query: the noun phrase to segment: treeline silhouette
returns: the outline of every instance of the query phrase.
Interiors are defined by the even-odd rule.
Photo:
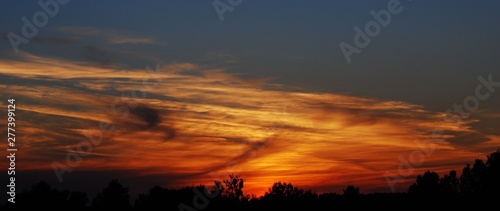
[[[5,203],[1,208],[19,207],[24,208],[67,208],[75,210],[84,210],[108,208],[117,208],[121,210],[150,210],[154,209],[171,210],[185,210],[189,211],[202,210],[256,210],[279,209],[308,210],[315,209],[378,208],[433,208],[440,206],[449,209],[470,207],[477,208],[491,205],[497,208],[499,203],[494,199],[500,199],[500,149],[487,157],[486,163],[477,158],[472,166],[468,164],[463,168],[461,176],[457,177],[457,172],[452,170],[441,178],[437,173],[428,171],[416,178],[416,182],[410,186],[406,192],[361,194],[359,187],[349,185],[340,193],[316,193],[311,190],[305,190],[294,186],[290,183],[282,182],[275,182],[263,196],[257,197],[253,195],[244,194],[243,190],[245,181],[239,175],[229,175],[228,179],[221,181],[215,181],[213,186],[207,187],[203,185],[174,189],[164,188],[156,186],[152,188],[146,193],[141,194],[131,203],[128,189],[114,179],[90,201],[86,193],[75,191],[53,189],[43,181],[18,194],[15,204]]]

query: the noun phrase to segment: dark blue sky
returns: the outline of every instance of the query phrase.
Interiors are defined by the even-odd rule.
[[[72,1],[59,8],[57,15],[49,20],[48,24],[40,29],[35,38],[49,38],[66,39],[76,35],[60,29],[67,27],[91,27],[97,29],[108,29],[114,33],[142,37],[151,37],[162,44],[110,44],[96,37],[87,37],[62,44],[33,42],[19,46],[22,51],[77,60],[92,59],[119,65],[124,68],[137,68],[158,63],[189,62],[212,68],[219,68],[251,78],[273,78],[274,82],[309,91],[343,93],[389,100],[398,100],[423,105],[430,110],[443,111],[470,94],[477,83],[476,76],[499,72],[500,60],[497,59],[500,33],[500,1],[401,1],[402,12],[392,16],[391,21],[360,53],[351,55],[352,63],[347,63],[338,44],[344,41],[352,45],[356,26],[362,28],[373,19],[369,12],[387,9],[387,1],[245,1],[234,7],[233,11],[223,13],[224,21],[220,21],[212,1],[152,1],[137,3],[133,1]],[[4,38],[0,44],[2,55],[12,56],[12,48],[5,36],[8,32],[21,33],[22,17],[32,18],[34,13],[42,9],[34,1],[1,1],[0,28]],[[494,104],[486,103],[484,109]]]
[[[241,73],[250,77],[274,77],[276,82],[313,91],[339,92],[378,98],[407,101],[424,105],[432,109],[443,110],[455,100],[459,100],[467,95],[477,82],[476,77],[481,74],[498,72],[499,62],[496,53],[500,46],[497,40],[500,35],[500,1],[401,1],[403,12],[392,16],[392,20],[371,42],[361,53],[352,55],[352,64],[347,63],[339,47],[341,41],[353,44],[354,26],[364,27],[365,23],[374,19],[369,12],[387,8],[387,1],[244,1],[231,12],[224,13],[224,22],[220,21],[211,1],[149,1],[138,4],[133,1],[73,1],[61,7],[59,12],[36,36],[59,37],[71,36],[60,31],[60,27],[92,27],[117,30],[121,33],[154,37],[166,45],[110,45],[91,38],[62,46],[32,44],[22,45],[21,50],[48,55],[80,59],[82,46],[93,45],[105,51],[110,60],[125,66],[139,67],[158,62],[191,62],[212,67],[219,67],[235,73]],[[1,1],[2,10],[0,26],[3,33],[9,32],[20,33],[21,17],[30,17],[41,8],[33,1]],[[4,54],[11,51],[10,44],[5,40],[0,44]],[[138,55],[122,55],[124,50]]]

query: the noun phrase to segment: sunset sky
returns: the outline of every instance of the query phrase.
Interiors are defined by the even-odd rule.
[[[41,180],[47,181],[55,187],[94,192],[116,177],[135,194],[144,192],[155,185],[174,188],[202,184],[212,185],[214,179],[226,179],[229,174],[237,174],[246,180],[244,193],[262,195],[275,181],[286,181],[302,188],[323,192],[340,192],[349,184],[358,185],[363,193],[392,191],[386,175],[400,175],[395,191],[406,191],[417,175],[429,169],[443,174],[455,168],[460,173],[465,164],[486,156],[500,147],[500,86],[485,87],[484,81],[500,81],[498,51],[500,47],[500,1],[400,1],[401,13],[391,15],[391,22],[347,63],[339,45],[342,41],[354,45],[355,27],[363,28],[374,19],[369,11],[387,10],[389,1],[249,1],[233,6],[223,0],[232,10],[224,12],[222,22],[212,1],[74,1],[58,5],[58,9],[27,43],[18,44],[16,53],[11,42],[12,33],[23,37],[23,16],[33,23],[33,15],[43,10],[36,1],[0,1],[0,99],[1,111],[0,134],[6,134],[7,99],[16,98],[17,175],[19,187],[27,187]],[[477,95],[479,85],[481,93],[489,93],[467,117],[451,116],[446,111]],[[53,168],[54,162],[68,166],[67,155],[78,153],[82,160],[59,180]],[[102,142],[92,142],[91,134],[103,133]],[[8,162],[4,158],[0,167],[7,170]],[[0,176],[3,182],[8,181],[6,170]],[[86,143],[85,154],[76,149]],[[102,124],[114,127],[103,132]],[[4,141],[1,148],[8,148]],[[436,137],[436,131],[444,132]]]

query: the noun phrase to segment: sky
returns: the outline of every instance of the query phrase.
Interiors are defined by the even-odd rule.
[[[500,1],[476,1],[320,1],[279,0],[273,1],[179,1],[47,1],[49,6],[40,6],[38,1],[2,1],[0,5],[0,100],[2,119],[6,119],[8,99],[16,98],[17,174],[18,188],[27,187],[41,180],[49,181],[54,187],[96,192],[113,178],[118,178],[135,194],[146,191],[155,185],[174,188],[202,184],[212,185],[214,180],[226,179],[229,174],[237,174],[246,179],[244,193],[262,195],[274,182],[283,181],[319,192],[340,192],[349,184],[360,186],[362,192],[406,191],[417,175],[430,169],[443,175],[454,168],[459,173],[466,163],[490,154],[500,146],[499,119],[500,62],[497,58],[500,45]],[[357,50],[346,56],[340,43],[345,43]],[[2,134],[7,134],[7,120],[0,124]],[[7,170],[9,164],[5,158],[0,167]],[[6,170],[0,177],[7,183],[8,178]],[[391,15],[375,17],[372,13]]]

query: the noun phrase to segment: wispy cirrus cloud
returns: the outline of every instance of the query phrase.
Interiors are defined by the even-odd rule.
[[[104,39],[105,42],[112,44],[148,44],[163,45],[162,43],[153,37],[133,35],[127,32],[122,31],[115,29],[105,29],[87,26],[81,27],[66,26],[68,27],[61,27],[59,30],[62,32],[70,34],[81,37],[95,37],[99,38]]]
[[[51,170],[50,162],[64,160],[68,148],[73,151],[79,142],[86,139],[84,134],[99,127],[100,120],[116,126],[116,130],[104,139],[102,144],[94,148],[75,171],[126,171],[137,176],[152,176],[172,179],[159,185],[181,186],[199,183],[212,183],[210,172],[226,175],[237,168],[248,181],[245,188],[248,192],[262,194],[275,180],[290,181],[302,187],[333,188],[325,191],[336,191],[340,185],[351,184],[359,185],[368,190],[379,190],[387,187],[383,172],[387,170],[397,170],[400,163],[399,156],[408,154],[419,147],[418,141],[431,140],[431,130],[444,129],[447,141],[436,143],[435,153],[427,158],[425,164],[415,169],[416,174],[429,168],[440,171],[455,169],[493,149],[500,144],[500,138],[490,134],[486,135],[469,126],[478,121],[471,119],[455,124],[443,121],[444,113],[430,111],[419,105],[395,101],[389,101],[332,93],[313,93],[267,89],[262,81],[251,81],[228,74],[219,69],[205,69],[193,63],[176,63],[159,66],[153,75],[142,69],[116,69],[92,66],[87,63],[45,57],[24,53],[21,60],[0,60],[0,86],[4,89],[0,96],[15,96],[19,102],[18,121],[24,132],[20,136],[31,136],[37,139],[19,137],[24,150],[18,152],[25,161],[21,168],[25,170]],[[127,118],[123,119],[121,114],[113,111],[113,107],[123,106],[128,103],[137,105],[130,108]],[[121,96],[137,89],[148,94],[146,98],[136,99]],[[145,79],[159,82],[155,88],[144,86]],[[115,100],[125,100],[118,105]]]

